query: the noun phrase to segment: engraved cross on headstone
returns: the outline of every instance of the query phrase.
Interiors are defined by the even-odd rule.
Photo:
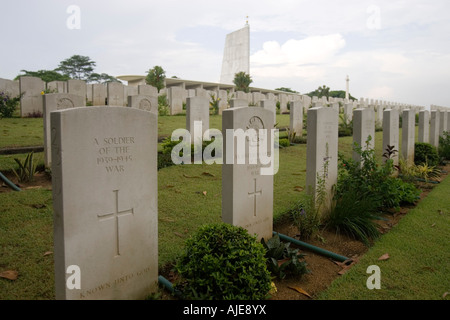
[[[119,205],[118,196],[119,190],[113,190],[113,191],[115,195],[115,212],[106,214],[101,214],[103,215],[98,214],[99,221],[104,221],[112,219],[114,219],[115,229],[116,256],[120,256],[120,249],[119,228],[119,217],[121,217],[129,215],[134,214],[134,209],[132,208],[127,210],[121,211],[119,211]]]
[[[255,177],[254,182],[254,191],[250,192],[248,192],[248,196],[251,197],[253,197],[254,205],[253,203],[254,213],[255,218],[257,213],[256,206],[256,198],[258,195],[262,195],[262,190],[257,191],[257,180]]]

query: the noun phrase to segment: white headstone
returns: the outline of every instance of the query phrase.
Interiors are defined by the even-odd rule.
[[[272,237],[273,227],[273,174],[261,174],[261,168],[265,167],[261,162],[261,158],[257,156],[257,152],[253,152],[264,144],[270,153],[273,142],[270,135],[254,137],[245,137],[244,132],[254,132],[259,133],[259,129],[267,129],[268,134],[273,127],[273,115],[271,111],[256,107],[237,107],[230,109],[224,110],[222,117],[223,142],[224,150],[223,155],[224,163],[222,167],[222,220],[227,223],[243,227],[248,230],[251,235],[256,234],[259,239],[263,238],[267,240]],[[241,137],[232,139],[228,136],[229,132],[234,133]],[[239,145],[245,145],[245,152],[239,152]],[[231,147],[231,140],[235,142]]]
[[[0,92],[2,92],[6,93],[11,97],[16,97],[20,95],[19,81],[14,81],[7,79],[0,78]]]
[[[301,101],[291,101],[290,104],[290,128],[291,132],[296,134],[294,135],[297,137],[302,137],[303,133],[303,105]]]
[[[399,115],[398,110],[394,109],[385,109],[383,113],[384,113],[383,118],[383,154],[389,146],[393,146],[397,152],[392,156],[392,158],[394,165],[398,165],[399,153],[399,145],[400,147],[399,140]]]
[[[263,108],[272,112],[273,114],[273,123],[275,126],[276,122],[276,102],[273,100],[260,100],[259,102],[259,106]]]
[[[353,116],[353,142],[363,149],[361,150],[373,149],[375,145],[375,114],[373,108],[361,108],[354,110]],[[353,160],[357,162],[361,162],[361,157],[358,153],[354,151],[353,154]],[[369,136],[372,138],[367,146],[366,140],[368,140]]]
[[[52,142],[52,183],[54,218],[54,248],[56,299],[101,299],[105,300],[120,299],[143,299],[157,289],[158,266],[157,145],[157,116],[153,113],[131,108],[98,106],[94,108],[78,108],[51,112]],[[80,277],[77,288],[76,275]]]
[[[447,111],[445,110],[441,111],[440,110],[439,128],[439,136],[443,136],[443,132],[446,131],[448,131],[448,125],[447,120],[448,122]]]
[[[414,110],[408,109],[404,109],[402,115],[402,155],[408,164],[414,164],[415,132],[415,114]]]
[[[430,144],[431,144],[437,148],[439,144],[439,137],[440,117],[440,112],[436,110],[432,110],[430,113],[430,135],[429,133]]]
[[[116,82],[110,82],[108,83],[107,84],[107,102],[108,106],[123,106],[124,104],[124,86],[122,83]]]
[[[183,89],[179,87],[171,87],[167,89],[167,96],[169,104],[170,110],[170,114],[173,115],[182,113],[183,107],[183,102],[182,91]]]
[[[418,142],[425,143],[429,143],[430,122],[430,112],[427,110],[421,110],[419,113],[419,131]]]
[[[129,86],[124,86],[124,101],[123,105],[128,105],[128,97],[130,96],[134,96],[138,95],[138,88],[137,86],[133,86],[127,85]]]
[[[230,108],[244,107],[248,107],[248,101],[245,99],[231,99],[230,102]]]
[[[51,92],[52,93],[67,93],[67,82],[65,81],[52,81],[47,83],[47,90],[48,88]]]
[[[320,107],[309,109],[307,115],[307,139],[306,188],[307,192],[316,197],[319,185],[319,179],[323,179],[326,197],[323,209],[328,209],[332,198],[332,188],[337,182],[338,146],[338,112],[332,108]]]
[[[346,103],[344,106],[344,119],[346,120],[347,124],[351,122],[353,118],[353,104],[351,103]]]
[[[144,95],[153,96],[157,96],[158,94],[157,88],[154,87],[150,85],[139,85],[138,88],[138,95]]]
[[[86,84],[86,101],[92,104],[93,102],[93,84]]]
[[[67,81],[67,91],[68,93],[77,95],[82,96],[85,100],[87,96],[87,91],[86,82],[82,80],[72,79]]]
[[[191,136],[194,136],[194,125],[196,121],[202,123],[201,136],[205,133],[205,131],[209,129],[209,100],[207,97],[198,96],[194,97],[187,98],[186,109],[186,128],[191,134]]]
[[[219,115],[222,115],[223,110],[227,109],[228,107],[228,95],[226,90],[220,90],[218,91],[219,105]]]
[[[106,105],[107,91],[107,86],[104,84],[93,84],[92,87],[92,93],[93,105],[98,106],[102,106]]]
[[[41,93],[46,90],[46,84],[40,78],[25,76],[19,78],[20,92],[22,94],[20,102],[21,108],[21,117],[25,117],[31,115],[29,114],[43,113],[43,97]]]
[[[50,113],[54,111],[67,109],[85,106],[86,104],[85,99],[81,96],[72,94],[62,93],[55,93],[51,94],[45,94],[43,97],[44,107],[43,111],[44,133],[44,162],[46,167],[51,167],[51,136],[50,117]]]
[[[285,94],[281,94],[281,92],[278,96],[278,98],[280,105],[280,112],[281,114],[289,112],[288,111],[287,105],[288,101],[288,96]]]
[[[152,112],[156,114],[158,114],[158,100],[156,96],[140,95],[131,95],[133,96],[128,96],[128,104],[127,102],[128,107],[135,108],[143,110]]]

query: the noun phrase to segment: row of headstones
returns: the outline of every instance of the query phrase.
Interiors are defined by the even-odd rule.
[[[207,90],[202,88],[190,89],[183,89],[182,87],[174,86],[160,91],[167,94],[171,116],[182,112],[183,103],[187,103],[187,98],[194,97],[205,97],[209,99],[213,96],[217,99],[219,99],[219,114],[229,107],[233,107],[237,105],[249,105],[256,106],[268,100],[270,105],[279,103],[280,113],[288,113],[289,109],[288,104],[295,102],[302,102],[305,108],[309,108],[314,103],[321,103],[325,105],[331,104],[336,106],[340,103],[347,103],[351,101],[340,98],[326,97],[319,98],[315,96],[312,98],[306,95],[281,93],[268,93],[254,92],[246,93],[242,91],[228,92],[225,90]]]
[[[159,94],[156,88],[148,85],[126,86],[121,83],[97,84],[87,84],[81,80],[55,81],[47,83],[36,77],[21,77],[18,82],[0,78],[0,90],[11,93],[14,97],[23,92],[21,103],[21,116],[26,116],[35,113],[42,113],[42,102],[41,92],[45,90],[58,93],[69,93],[86,97],[86,102],[95,105],[109,105],[126,106],[128,102],[128,96],[145,95],[155,97],[163,94],[167,94],[170,110],[170,114],[173,115],[181,113],[188,97],[205,97],[210,99],[213,94],[219,103],[219,115],[225,109],[229,107],[228,103],[229,99],[240,100],[239,104],[244,104],[244,100],[250,105],[258,105],[264,100],[274,101],[280,105],[280,113],[288,113],[288,103],[302,101],[306,112],[307,108],[317,105],[327,105],[337,108],[339,103],[344,106],[344,112],[351,121],[351,110],[360,107],[372,108],[377,111],[377,122],[382,123],[382,109],[398,108],[400,112],[406,108],[420,111],[423,107],[406,105],[397,103],[362,98],[358,101],[352,101],[339,98],[313,97],[298,94],[270,93],[264,94],[260,92],[247,93],[240,91],[229,93],[225,90],[208,90],[200,88],[186,90],[180,87],[163,88]],[[445,110],[445,108],[431,105],[431,110]]]
[[[43,96],[44,106],[44,136],[45,164],[50,168],[51,162],[50,134],[49,127],[49,118],[50,112],[69,108],[85,106],[82,96],[70,94],[47,94]],[[425,110],[419,111],[419,142],[427,142],[437,147],[439,142],[439,137],[443,132],[448,130],[448,123],[450,123],[450,112],[434,110],[430,112]],[[193,134],[194,130],[195,122],[202,122],[202,136],[208,128],[209,130],[209,99],[203,96],[187,97],[186,114],[186,129]],[[290,101],[290,133],[294,133],[297,138],[303,136],[303,115],[307,109],[302,101]],[[157,112],[157,102],[155,97],[142,95],[130,96],[128,106],[148,111]],[[274,125],[276,122],[276,106],[274,100],[261,100],[258,105],[262,108],[271,111]],[[244,107],[248,106],[247,101],[242,99],[232,99],[230,102],[231,108]],[[344,112],[350,120],[353,118],[353,104],[346,104],[344,107]],[[339,108],[334,102],[330,108],[339,112]],[[313,103],[313,107],[320,107],[321,103]],[[369,107],[364,109],[369,110],[375,115],[375,111]],[[385,113],[381,107],[377,113],[381,114]],[[380,119],[377,117],[373,116],[375,123]],[[410,110],[414,115],[416,111]]]
[[[79,96],[84,100],[83,105],[90,103],[97,106],[105,105],[126,106],[129,104],[129,97],[140,95],[150,97],[153,103],[157,107],[157,89],[149,85],[131,86],[126,86],[119,82],[115,82],[104,84],[86,84],[86,82],[81,80],[55,81],[46,83],[39,78],[33,77],[20,77],[18,84],[19,86],[17,95],[22,94],[21,99],[21,116],[24,117],[34,114],[43,114],[43,106],[44,104],[42,92],[58,93],[62,94],[66,93]],[[13,92],[17,94],[16,85],[11,85],[14,81],[7,80],[3,82],[5,86],[14,87]]]
[[[61,299],[140,299],[155,289],[158,275],[157,113],[130,108],[104,107],[100,106],[54,111],[50,113],[52,155],[52,178],[53,184],[56,298]],[[244,148],[245,155],[238,154],[236,145],[229,145],[228,134],[224,134],[222,176],[222,221],[244,227],[252,234],[265,239],[271,238],[273,229],[273,174],[262,174],[262,170],[267,164],[258,159],[253,164],[250,160],[250,147]],[[308,129],[306,186],[314,192],[318,177],[325,177],[326,190],[331,197],[331,187],[337,182],[338,128],[338,112],[335,108],[316,107],[308,109],[307,120]],[[223,110],[222,130],[272,129],[274,112],[266,109],[245,106]],[[370,145],[374,146],[375,130],[374,111],[369,108],[354,109],[354,141],[363,146],[370,134],[372,138]],[[396,109],[384,110],[383,132],[383,145],[391,145],[399,150],[399,115]],[[404,110],[402,124],[403,129],[402,154],[409,160],[414,151],[415,118],[413,110]],[[259,150],[264,143],[267,151],[273,144],[272,135],[247,140]],[[76,286],[76,278],[72,277],[78,272],[81,286]],[[190,104],[202,97],[196,97],[188,100]],[[243,156],[245,164],[238,164]],[[327,162],[325,175],[323,161]],[[356,161],[360,160],[355,152],[354,157]]]

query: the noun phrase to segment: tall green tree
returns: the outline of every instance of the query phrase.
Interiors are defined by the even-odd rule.
[[[25,76],[31,76],[39,78],[48,83],[48,82],[55,81],[66,81],[70,79],[70,77],[66,75],[61,74],[56,71],[52,70],[44,70],[32,71],[26,70],[22,70],[20,71],[24,74],[20,74],[13,80],[18,80],[20,77]]]
[[[316,91],[318,92],[318,96],[319,98],[324,97],[324,96],[328,98],[329,97],[330,89],[330,88],[324,85],[323,86],[318,88]]]
[[[243,91],[247,93],[249,92],[249,87],[250,85],[253,81],[250,75],[242,71],[237,73],[236,72],[233,82],[235,84],[237,92],[238,91]]]
[[[149,70],[146,78],[146,82],[147,84],[157,88],[158,92],[165,87],[165,79],[166,77],[164,69],[160,66],[154,66],[153,68]]]
[[[60,72],[63,74],[68,76],[73,79],[78,79],[82,80],[89,81],[89,78],[93,72],[96,63],[87,56],[75,55],[67,59],[60,62],[59,66],[54,70]]]
[[[105,73],[97,74],[99,73],[92,73],[89,77],[88,82],[102,83],[115,82],[120,82],[118,79]]]

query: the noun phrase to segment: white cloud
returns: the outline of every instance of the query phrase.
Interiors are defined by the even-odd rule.
[[[281,45],[275,41],[264,42],[262,50],[258,51],[250,57],[251,65],[251,73],[256,77],[273,77],[277,78],[290,77],[299,77],[313,79],[317,79],[324,76],[325,69],[323,65],[332,61],[340,50],[345,47],[345,39],[339,34],[334,34],[330,35],[309,37],[301,40],[291,39]]]

